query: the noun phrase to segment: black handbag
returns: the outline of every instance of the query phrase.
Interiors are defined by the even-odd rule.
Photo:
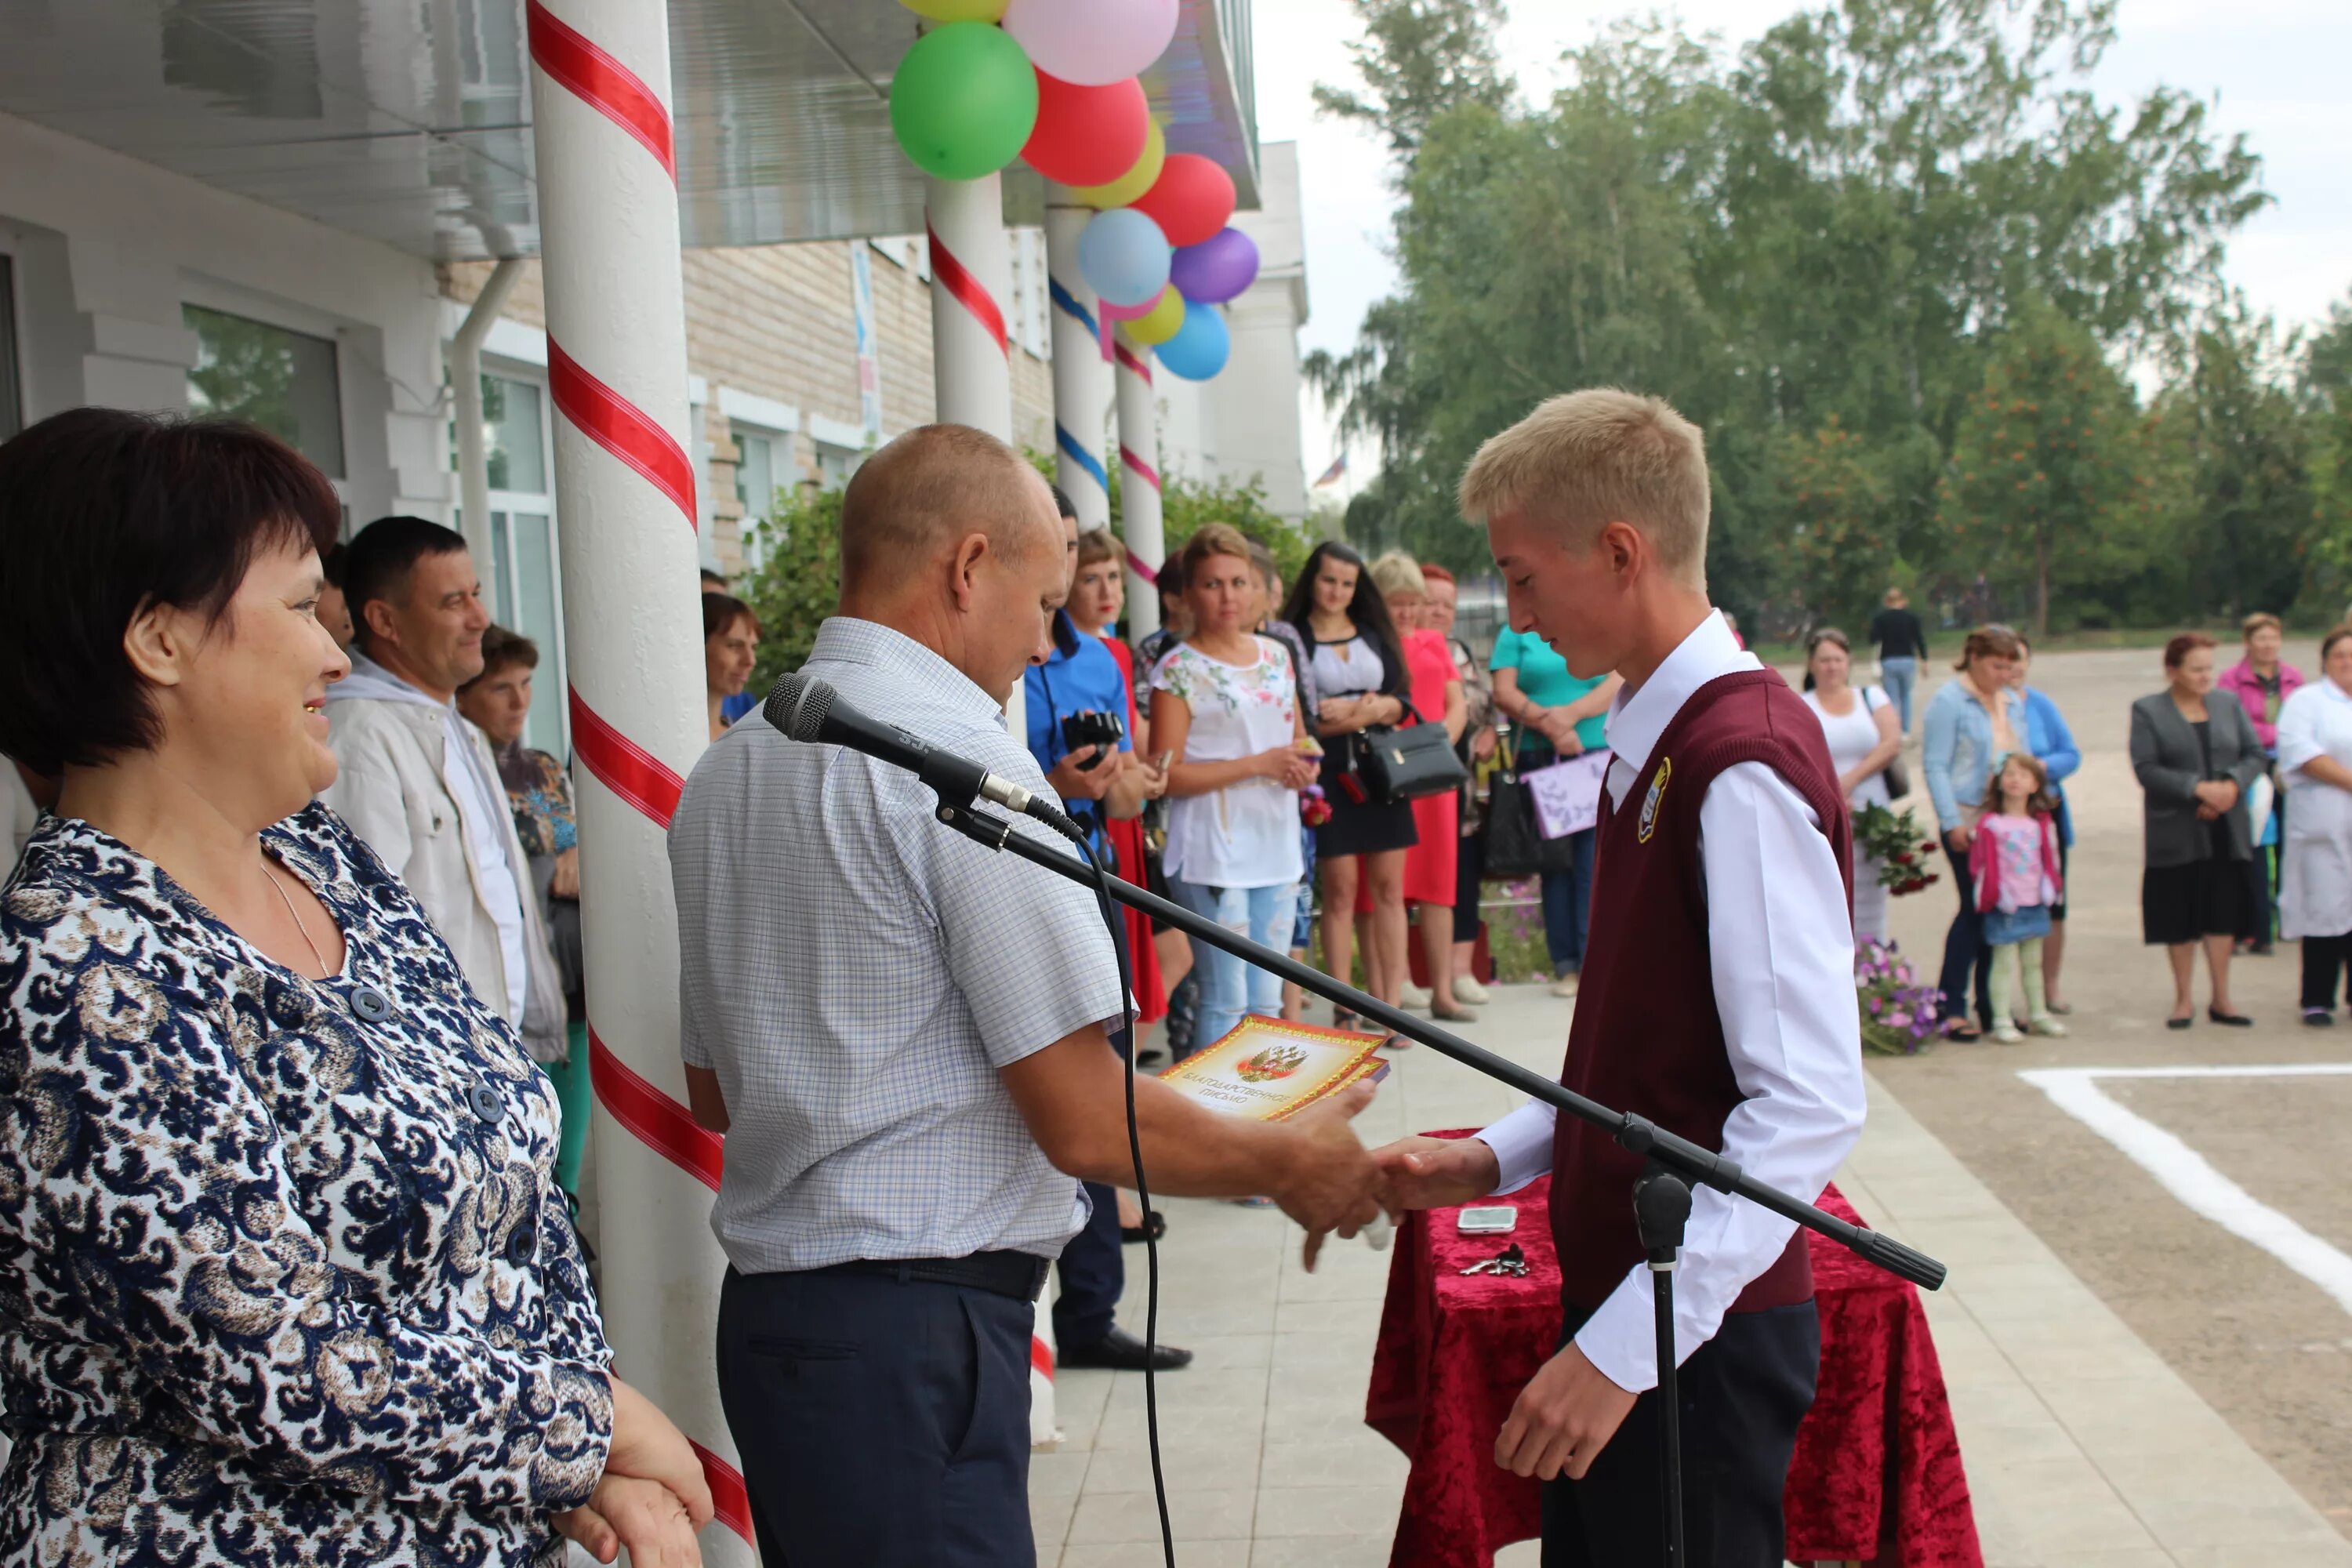
[[[1423,721],[1408,700],[1399,699],[1415,722],[1408,727],[1371,726],[1360,732],[1354,762],[1370,802],[1391,805],[1457,790],[1470,776],[1442,725]]]
[[[1911,794],[1910,780],[1906,764],[1899,749],[1896,754],[1881,772],[1893,799],[1899,802]],[[1866,714],[1874,711],[1867,700],[1868,688],[1860,688]]]
[[[1499,764],[1489,779],[1483,879],[1511,882],[1547,872],[1564,872],[1572,868],[1575,834],[1549,839],[1544,836],[1533,796],[1516,763],[1521,728],[1514,727]]]

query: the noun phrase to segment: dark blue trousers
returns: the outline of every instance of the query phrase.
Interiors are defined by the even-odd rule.
[[[1679,1372],[1685,1518],[1689,1563],[1695,1568],[1784,1568],[1783,1495],[1799,1426],[1814,1399],[1820,1360],[1820,1327],[1813,1301],[1793,1306],[1727,1314],[1716,1337],[1688,1356]],[[1580,1481],[1561,1478],[1544,1485],[1542,1568],[1642,1568],[1664,1560],[1663,1506],[1656,1390],[1645,1391]],[[1587,1314],[1570,1310],[1565,1343]]]
[[[1087,1225],[1067,1243],[1059,1261],[1059,1292],[1052,1309],[1056,1349],[1094,1344],[1110,1331],[1124,1287],[1123,1247],[1118,1218],[1116,1192],[1107,1184],[1083,1183],[1093,1209]],[[1122,1029],[1113,1035],[1113,1047],[1124,1058],[1132,1047],[1130,1032]],[[1113,937],[1122,955],[1128,952],[1124,919],[1118,921]]]
[[[1974,1004],[1979,1027],[1990,1030],[1992,1026],[1990,979],[1993,950],[1983,939],[1984,916],[1977,909],[1977,891],[1966,858],[1946,844],[1945,851],[1961,900],[1948,935],[1939,982],[1941,994],[1940,1017],[1965,1023],[1969,1016],[1972,975]]]
[[[977,1289],[877,1276],[820,1273],[741,1275],[730,1268],[722,1289],[717,1341],[718,1380],[725,1414],[740,1457],[765,1568],[1035,1568],[1035,1549],[1028,1506],[1031,1303]]]

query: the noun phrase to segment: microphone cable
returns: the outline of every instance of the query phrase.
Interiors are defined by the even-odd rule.
[[[1160,1294],[1160,1267],[1157,1235],[1150,1224],[1151,1202],[1140,1142],[1136,1103],[1137,1047],[1133,1026],[1133,996],[1129,955],[1118,927],[1120,908],[1109,891],[1108,876],[1085,832],[1072,819],[1043,800],[1033,799],[1024,814],[1070,840],[1091,870],[1099,910],[1111,941],[1118,971],[1120,1004],[1120,1030],[1127,1037],[1124,1063],[1125,1107],[1130,1159],[1133,1164],[1139,1204],[1144,1213],[1148,1280],[1144,1374],[1148,1442],[1165,1568],[1174,1568],[1175,1557],[1160,1436],[1155,1368]]]

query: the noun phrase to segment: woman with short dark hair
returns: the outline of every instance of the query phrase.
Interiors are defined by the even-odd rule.
[[[483,671],[456,691],[457,707],[488,739],[541,911],[565,1000],[566,1024],[563,1056],[538,1053],[541,1065],[557,1089],[562,1112],[560,1150],[554,1169],[555,1180],[577,1210],[578,1178],[590,1114],[590,1091],[576,819],[568,773],[558,757],[522,744],[531,706],[538,649],[530,638],[493,624],[482,637]]]
[[[2251,931],[2253,917],[2244,868],[2252,852],[2245,792],[2267,769],[2267,758],[2247,714],[2235,697],[2215,689],[2215,640],[2200,632],[2174,637],[2163,650],[2168,689],[2137,700],[2131,712],[2130,756],[2145,798],[2144,938],[2148,944],[2166,946],[2177,995],[2168,1027],[2186,1030],[2195,1021],[2192,984],[2197,948],[2204,947],[2211,993],[2207,1014],[2212,1022],[2242,1028],[2252,1022],[2232,1008],[2229,992],[2230,961],[2237,940]]]
[[[323,476],[284,444],[251,426],[85,408],[48,418],[0,447],[0,750],[64,781],[0,901],[0,1390],[15,1446],[0,1486],[0,1558],[276,1565],[291,1551],[320,1560],[538,1564],[559,1553],[558,1529],[609,1558],[616,1542],[682,1563],[712,1505],[695,1452],[674,1426],[610,1372],[610,1358],[565,1208],[548,1175],[557,1145],[551,1093],[501,1014],[474,994],[414,897],[315,795],[335,779],[324,696],[350,666],[315,616],[341,504]]]
[[[730,702],[741,697],[756,665],[761,629],[757,616],[745,602],[720,592],[705,592],[700,598],[706,667],[706,691],[709,740],[716,741],[733,721],[726,715]]]

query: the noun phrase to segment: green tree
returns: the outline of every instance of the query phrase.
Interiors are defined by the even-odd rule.
[[[2306,339],[2297,377],[2297,389],[2310,433],[2310,475],[2314,493],[2313,576],[2306,585],[2305,599],[2327,621],[2338,618],[2352,590],[2352,300],[2332,306],[2326,321]]]
[[[1418,148],[1432,121],[1449,110],[1471,102],[1500,110],[1513,89],[1493,45],[1505,18],[1501,0],[1352,0],[1364,34],[1347,47],[1364,86],[1361,91],[1318,84],[1313,92],[1318,109],[1336,117],[1369,124],[1388,139],[1391,153],[1407,159]]]
[[[1888,487],[1870,458],[1867,443],[1833,416],[1811,434],[1788,433],[1776,443],[1769,467],[1770,486],[1764,507],[1781,545],[1793,595],[1811,625],[1843,620],[1859,626],[1896,570],[1892,530],[1887,527]]]
[[[736,590],[759,617],[762,639],[751,689],[760,691],[806,662],[821,621],[835,613],[840,592],[841,490],[805,485],[779,486],[769,521],[761,526],[761,564],[740,582]]]
[[[2297,405],[2285,374],[2296,345],[2282,342],[2272,321],[2252,315],[2242,299],[2234,299],[2203,321],[2191,340],[2187,374],[2159,400],[2158,410],[2186,460],[2178,548],[2199,592],[2198,609],[2236,616],[2260,610],[2282,612],[2295,605],[2306,574],[2320,521],[2313,475],[2313,423]]]
[[[2022,309],[1994,343],[1978,392],[1961,414],[1948,472],[1939,486],[1940,521],[1959,554],[1991,576],[2021,577],[2032,586],[2036,636],[2049,629],[2052,581],[2063,562],[2092,550],[2102,527],[2112,523],[2134,503],[2129,442],[2135,416],[2129,391],[2087,330],[2044,304]]]

